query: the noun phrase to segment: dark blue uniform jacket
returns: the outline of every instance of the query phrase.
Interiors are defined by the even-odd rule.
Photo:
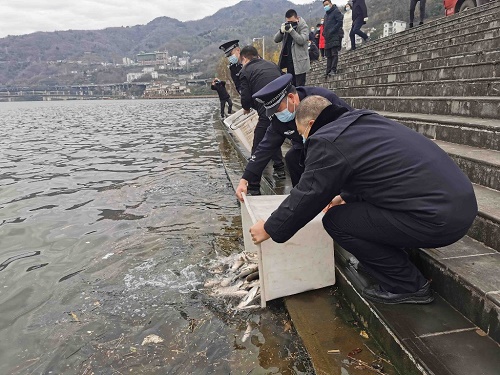
[[[253,100],[251,96],[275,79],[281,76],[281,72],[276,64],[260,58],[255,58],[249,62],[242,68],[239,76],[241,84],[241,102],[242,106],[245,110],[249,110],[251,108],[255,108],[259,114],[259,118],[268,121],[268,117],[266,115],[266,111],[263,105]]]
[[[419,240],[422,234],[440,236],[451,235],[469,227],[477,214],[477,205],[472,184],[451,158],[431,140],[401,124],[385,118],[369,110],[356,110],[342,114],[337,118],[332,111],[333,105],[322,112],[314,124],[305,145],[305,170],[299,182],[292,190],[289,196],[265,223],[265,229],[275,242],[285,242],[314,217],[337,195],[341,194],[347,203],[362,200],[382,209],[383,213],[397,228]]]
[[[234,64],[230,64],[229,68],[231,75],[232,80],[238,93],[241,95],[241,90],[240,73],[242,68],[242,64],[241,63],[238,63]]]
[[[295,120],[285,123],[281,122],[274,115],[272,121],[266,132],[264,137],[250,159],[243,174],[242,178],[251,181],[260,180],[263,171],[274,154],[282,145],[285,139],[291,139],[293,149],[303,149],[303,141],[301,136],[297,131]],[[352,107],[331,91],[327,89],[319,87],[311,87],[305,86],[296,88],[300,100],[302,101],[305,97],[313,95],[318,95],[327,99],[333,104],[341,106],[352,110]]]

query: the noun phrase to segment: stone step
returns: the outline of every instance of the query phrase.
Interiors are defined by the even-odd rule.
[[[451,66],[440,66],[425,68],[412,68],[407,65],[389,66],[371,70],[366,70],[357,72],[349,71],[349,68],[345,69],[340,65],[338,67],[339,71],[338,74],[328,79],[328,82],[333,82],[340,81],[339,84],[344,82],[344,86],[357,85],[355,86],[394,83],[402,83],[428,81],[451,80],[482,78],[496,78],[500,77],[500,59],[499,61],[470,64],[463,64]]]
[[[419,132],[432,139],[458,144],[498,151],[500,151],[500,122],[493,119],[486,119],[451,116],[428,115],[415,113],[408,113],[386,112],[381,111],[380,114],[399,122]]]
[[[399,49],[404,48],[407,44],[420,45],[426,45],[434,41],[447,39],[458,38],[457,42],[463,43],[464,39],[462,36],[469,35],[468,38],[474,37],[479,40],[482,36],[474,34],[489,28],[493,30],[498,27],[497,23],[499,18],[500,6],[496,4],[488,9],[484,8],[474,13],[468,12],[458,16],[444,17],[436,20],[412,30],[408,30],[388,37],[372,41],[356,51],[350,51],[349,60],[363,60],[372,53],[377,53],[381,55],[387,54],[387,50],[395,47]]]
[[[388,96],[384,97],[378,96],[372,96],[354,97],[351,96],[342,98],[352,106],[360,109],[365,108],[377,111],[430,114],[474,117],[498,119],[500,108],[500,97],[455,97],[407,96],[403,97],[399,96]]]
[[[473,185],[478,205],[479,212],[473,224],[468,232],[468,236],[484,244],[494,250],[500,251],[500,192],[496,190],[491,189],[478,185]]]
[[[413,305],[409,304],[389,305],[369,302],[361,296],[362,289],[375,281],[365,274],[357,271],[352,265],[352,255],[336,244],[337,284],[345,295],[354,314],[362,321],[372,337],[375,337],[390,356],[391,362],[404,374],[463,375],[477,374],[490,375],[498,374],[500,363],[500,348],[497,342],[477,325],[472,322],[459,311],[440,294],[442,280],[438,277],[432,280],[432,287],[437,292],[433,303],[425,305]],[[462,294],[465,304],[469,294]],[[431,268],[423,270],[426,276]],[[424,262],[418,262],[420,266]]]
[[[450,155],[450,156],[464,172],[472,182],[496,190],[500,190],[500,151],[487,150],[483,148],[478,148],[441,141],[434,142]]]
[[[435,56],[434,50],[420,51],[416,53],[397,56],[399,57],[381,58],[374,60],[365,61],[365,63],[356,65],[346,64],[342,58],[345,52],[341,52],[340,60],[338,69],[346,73],[355,73],[367,71],[377,72],[378,70],[390,68],[399,72],[440,67],[447,67],[465,65],[491,63],[498,63],[500,60],[500,49],[497,47],[490,51],[483,50],[479,52],[468,52],[455,56]],[[324,72],[326,65],[326,58],[321,61],[312,65],[311,72]]]
[[[487,78],[465,79],[415,82],[406,82],[379,84],[370,84],[366,83],[365,79],[333,80],[329,82],[328,88],[335,92],[339,97],[348,96],[413,96],[411,95],[420,96],[464,96],[468,97],[473,96],[496,96],[500,95],[500,77],[496,78]],[[359,80],[361,84],[357,84]]]
[[[461,313],[479,327],[496,341],[500,343],[500,279],[497,274],[500,267],[500,253],[466,236],[454,244],[438,249],[424,249],[412,252],[412,258],[427,278],[433,280],[432,287],[436,291]]]
[[[386,40],[386,38],[379,39],[376,43],[372,41],[368,43],[359,45],[355,51],[350,50],[345,54],[345,58],[350,64],[357,65],[358,62],[363,61],[367,58],[371,58],[379,56],[384,57],[390,56],[401,51],[406,54],[415,52],[444,47],[458,46],[464,44],[469,44],[480,43],[484,40],[496,40],[498,37],[498,29],[500,26],[500,21],[493,21],[462,30],[462,35],[458,35],[456,30],[450,34],[444,33],[438,33],[433,36],[423,37],[413,40]]]

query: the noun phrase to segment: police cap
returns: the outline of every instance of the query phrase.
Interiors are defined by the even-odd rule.
[[[219,50],[220,49],[224,52],[226,56],[230,56],[230,53],[234,48],[239,47],[239,40],[231,40],[233,41],[229,41],[219,46]]]
[[[285,97],[289,89],[292,84],[292,80],[293,76],[287,73],[287,74],[281,76],[269,83],[251,97],[258,102],[263,104],[266,111],[266,115],[270,117],[274,115],[281,102]]]

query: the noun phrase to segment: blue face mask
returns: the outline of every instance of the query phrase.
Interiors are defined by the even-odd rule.
[[[294,105],[294,112],[290,112],[288,109],[288,96],[287,98],[287,105],[285,109],[283,111],[275,113],[276,116],[279,121],[284,123],[289,122],[295,119],[295,102]]]
[[[307,138],[305,138],[302,134],[303,144],[307,143],[306,142]]]
[[[330,5],[326,5],[325,7],[324,5],[324,10],[327,11],[328,11],[332,8],[331,7]]]
[[[237,63],[238,62],[238,58],[234,55],[232,55],[228,57],[228,59],[229,63],[233,65]]]

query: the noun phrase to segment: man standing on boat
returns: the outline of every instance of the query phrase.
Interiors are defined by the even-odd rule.
[[[214,78],[211,85],[211,89],[217,91],[219,97],[220,103],[220,109],[221,119],[224,119],[225,115],[225,105],[227,102],[228,106],[228,114],[232,114],[232,106],[233,104],[229,94],[228,93],[225,86],[226,86],[226,82],[224,81],[219,80],[218,78]]]
[[[298,230],[324,210],[323,225],[335,242],[355,256],[363,267],[380,284],[365,288],[361,294],[370,301],[389,304],[408,303],[423,304],[432,302],[433,296],[429,283],[411,261],[404,249],[442,247],[456,242],[466,234],[477,213],[477,203],[471,182],[450,157],[431,140],[403,125],[368,110],[354,110],[350,112],[317,95],[305,99],[297,109],[297,128],[305,140],[305,169],[298,184],[266,222],[260,221],[249,229],[256,244],[271,238],[280,243],[288,241]]]
[[[229,68],[231,75],[232,80],[235,86],[237,92],[241,95],[241,84],[239,76],[240,72],[242,68],[242,64],[239,61],[240,57],[240,53],[239,40],[233,40],[223,44],[219,47],[224,53],[228,60],[229,64]]]
[[[325,97],[333,103],[351,110],[351,107],[331,91],[320,87],[296,87],[292,85],[292,74],[285,74],[270,83],[253,95],[256,101],[262,103],[266,111],[266,116],[271,117],[271,124],[267,129],[264,137],[253,154],[252,158],[248,163],[236,191],[236,195],[239,200],[243,200],[241,193],[247,193],[250,181],[260,180],[267,164],[276,151],[280,149],[286,139],[290,139],[292,146],[285,156],[286,163],[293,186],[297,184],[304,169],[301,160],[303,145],[303,140],[297,130],[295,122],[295,109],[304,98],[311,95],[319,95]]]

